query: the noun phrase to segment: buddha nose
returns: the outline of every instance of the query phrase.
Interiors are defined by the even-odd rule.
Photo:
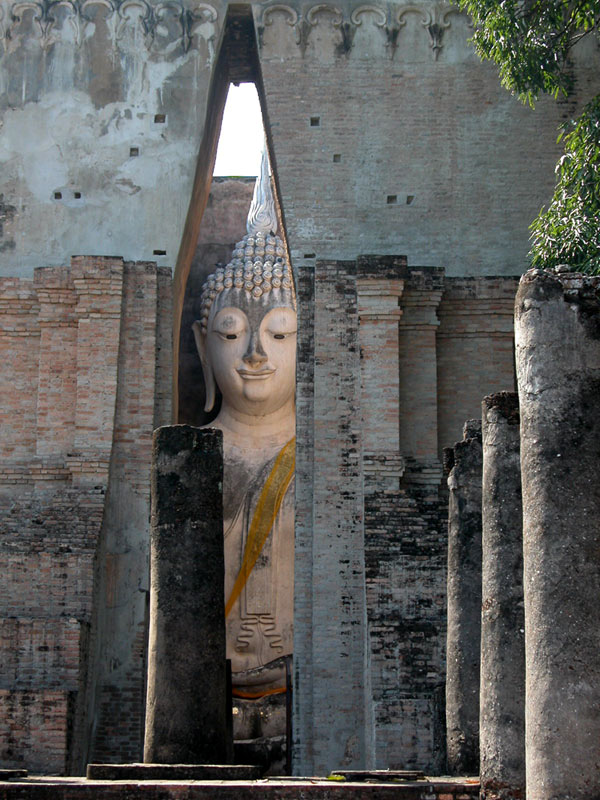
[[[259,334],[258,332],[253,332],[250,337],[246,352],[243,357],[243,360],[250,365],[258,365],[267,361],[267,355],[263,349]]]

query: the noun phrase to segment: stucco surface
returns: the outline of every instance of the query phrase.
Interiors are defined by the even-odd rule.
[[[0,107],[2,118],[0,133],[1,194],[0,199],[0,274],[30,277],[35,266],[64,264],[72,254],[123,255],[126,259],[142,253],[163,265],[174,265],[191,192],[222,11],[221,7],[202,3],[174,4],[94,0],[90,3],[24,4],[3,1],[0,5]]]

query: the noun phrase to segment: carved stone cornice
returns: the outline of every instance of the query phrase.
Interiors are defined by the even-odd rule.
[[[348,4],[318,3],[312,6],[292,5],[277,2],[263,6],[258,16],[258,32],[261,45],[265,28],[272,25],[274,16],[279,13],[284,16],[288,25],[294,29],[296,42],[304,54],[311,34],[319,24],[330,25],[341,32],[340,50],[346,54],[352,49],[356,29],[364,25],[372,25],[381,32],[382,43],[392,58],[398,45],[399,34],[406,25],[409,15],[416,15],[420,20],[424,33],[428,36],[433,59],[437,60],[439,54],[443,47],[444,32],[451,27],[451,17],[462,13],[455,5],[445,2],[381,3],[362,3],[353,7]]]
[[[16,0],[16,2],[0,2],[0,39],[5,49],[17,35],[17,30],[26,16],[30,15],[42,47],[46,48],[62,40],[69,41],[79,47],[85,39],[87,28],[95,25],[96,15],[100,13],[106,21],[115,44],[124,38],[128,30],[141,34],[135,41],[142,41],[149,51],[171,51],[178,46],[186,54],[193,46],[199,37],[211,42],[215,35],[214,26],[218,19],[218,11],[213,5],[195,0],[83,0]],[[209,24],[209,31],[201,31],[202,26]],[[66,27],[68,35],[63,34]]]

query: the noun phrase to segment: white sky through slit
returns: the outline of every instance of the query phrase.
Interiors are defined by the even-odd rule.
[[[259,174],[264,137],[262,118],[258,96],[255,85],[251,83],[245,83],[238,86],[230,85],[225,108],[213,176],[255,176]]]

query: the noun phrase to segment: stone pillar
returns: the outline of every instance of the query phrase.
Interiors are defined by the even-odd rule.
[[[600,279],[531,270],[522,277],[515,304],[516,357],[521,417],[521,457],[523,496],[524,579],[526,646],[526,771],[528,800],[563,798],[582,800],[597,796],[600,785],[600,710],[600,489],[599,468],[600,442]]]
[[[448,608],[446,710],[448,768],[451,774],[477,774],[479,767],[479,685],[481,610],[481,501],[482,465],[481,428],[478,420],[469,420],[465,425],[462,441],[457,443],[453,449],[453,462],[448,480],[449,491],[448,546]]]
[[[226,763],[230,758],[232,744],[227,738],[224,596],[224,560],[222,494],[223,466],[222,433],[214,429],[203,430],[181,425],[160,428],[154,433],[152,480],[150,631],[149,636],[148,681],[144,761],[148,763]]]
[[[525,797],[525,656],[522,563],[522,518],[518,397],[516,393],[502,392],[484,397],[482,405],[483,478],[482,483],[482,582],[480,724],[480,774],[482,797],[486,800],[508,800]]]

